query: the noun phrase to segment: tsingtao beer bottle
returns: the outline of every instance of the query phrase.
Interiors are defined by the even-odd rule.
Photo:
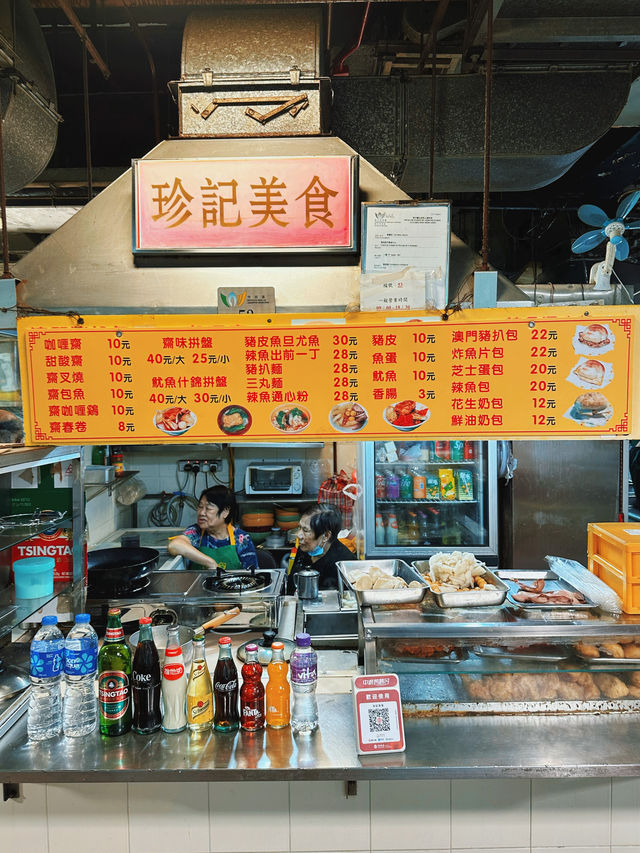
[[[139,622],[140,627],[138,641],[132,664],[132,678],[133,708],[132,729],[139,734],[150,734],[160,729],[161,723],[160,697],[161,693],[161,678],[159,658],[158,652],[153,639],[151,617],[142,617]]]
[[[232,657],[231,646],[231,638],[227,636],[219,638],[219,655],[214,674],[214,694],[215,700],[214,727],[216,731],[226,732],[238,730],[239,724],[238,701],[238,673]]]
[[[121,612],[119,608],[113,608],[108,610],[108,619],[106,633],[98,659],[98,676],[100,733],[106,736],[120,736],[130,730],[132,718],[130,683],[131,675],[131,655],[124,639],[124,632],[121,622]]]

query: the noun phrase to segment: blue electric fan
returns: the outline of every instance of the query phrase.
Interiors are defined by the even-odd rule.
[[[595,284],[595,290],[608,288],[615,259],[623,261],[629,257],[629,244],[624,235],[624,231],[640,229],[640,220],[625,224],[624,220],[640,200],[640,190],[636,190],[625,196],[620,202],[613,218],[608,218],[607,214],[598,206],[590,204],[581,205],[577,212],[581,221],[596,228],[596,230],[589,231],[577,238],[572,244],[571,249],[577,254],[589,251],[608,239],[605,259],[592,267],[590,275],[590,283]]]

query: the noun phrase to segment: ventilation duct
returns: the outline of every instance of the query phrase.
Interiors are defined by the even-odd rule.
[[[45,41],[35,14],[28,0],[0,0],[0,91],[2,108],[5,185],[7,194],[17,191],[36,178],[47,166],[56,145],[59,117],[56,108],[56,99],[53,72]]]

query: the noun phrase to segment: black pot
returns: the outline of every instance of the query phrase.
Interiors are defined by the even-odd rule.
[[[123,547],[97,550],[88,553],[88,594],[95,597],[117,597],[141,592],[148,583],[144,581],[151,570],[157,567],[159,560],[159,551],[151,548],[128,548]]]

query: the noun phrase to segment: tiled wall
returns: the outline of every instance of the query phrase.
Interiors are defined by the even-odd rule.
[[[226,485],[229,481],[229,459],[226,446],[213,444],[209,445],[151,446],[129,446],[124,448],[125,468],[138,471],[148,494],[170,493],[180,490],[197,497],[207,485],[213,485],[217,482],[210,474],[207,478],[201,473],[196,477],[177,472],[176,461],[188,459],[217,460],[216,477]],[[264,462],[269,465],[281,460],[301,462],[304,467],[311,460],[322,460],[322,471],[331,473],[333,465],[333,443],[325,443],[324,447],[304,448],[285,446],[279,449],[235,447],[235,467],[234,488],[241,491],[244,487],[244,475],[247,464]],[[338,443],[338,467],[343,467],[350,473],[355,466],[355,455],[356,443]],[[92,514],[99,517],[96,527],[101,536],[95,536],[91,528],[91,542],[97,542],[114,531],[107,528],[111,520],[108,511],[96,512]],[[151,526],[148,520],[149,512],[158,499],[154,498],[138,501],[138,527]],[[182,520],[186,526],[194,521],[189,509],[185,509]],[[123,526],[130,526],[130,522],[126,521]]]
[[[494,780],[359,782],[356,796],[346,798],[342,782],[193,782],[23,785],[21,799],[0,804],[0,850],[24,853],[74,853],[79,849],[107,850],[111,853],[246,853],[321,853],[427,851],[431,853],[475,850],[521,853],[640,853],[640,779],[601,779],[547,780],[507,779]]]

